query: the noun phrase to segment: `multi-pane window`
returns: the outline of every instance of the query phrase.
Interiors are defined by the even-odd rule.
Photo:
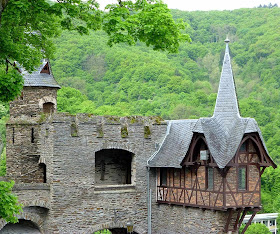
[[[208,167],[207,170],[207,189],[209,190],[213,190],[214,186],[214,169],[212,167]]]
[[[241,190],[246,190],[246,177],[247,179],[246,172],[246,167],[239,167],[238,170],[238,189]]]
[[[167,168],[160,168],[160,186],[167,186]]]
[[[240,150],[241,152],[245,152],[246,150],[246,142],[245,142],[241,145]]]

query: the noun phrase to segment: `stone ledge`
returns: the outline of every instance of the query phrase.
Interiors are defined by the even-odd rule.
[[[135,185],[97,185],[99,186],[95,186],[95,191],[93,192],[97,194],[100,193],[127,193],[136,192],[135,187]]]
[[[37,183],[39,184],[23,183],[19,183],[21,184],[15,184],[13,188],[13,191],[30,190],[50,190],[50,185],[48,184],[41,184]]]

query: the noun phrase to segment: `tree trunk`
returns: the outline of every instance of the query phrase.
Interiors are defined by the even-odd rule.
[[[0,28],[1,26],[1,19],[2,13],[7,5],[9,0],[0,0]]]

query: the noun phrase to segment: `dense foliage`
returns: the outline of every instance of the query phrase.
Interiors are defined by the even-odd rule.
[[[172,52],[177,52],[180,41],[190,41],[189,35],[180,33],[185,27],[183,23],[176,23],[173,19],[170,11],[165,4],[158,0],[139,0],[135,1],[123,0],[116,3],[107,5],[106,12],[100,11],[98,2],[94,0],[83,1],[81,0],[59,0],[55,1],[43,0],[0,0],[0,66],[0,101],[10,101],[20,94],[22,87],[22,77],[18,72],[19,68],[18,64],[14,63],[15,60],[24,68],[29,71],[33,70],[35,66],[39,64],[42,58],[52,58],[54,46],[53,48],[52,38],[58,35],[61,29],[73,30],[81,34],[86,34],[91,30],[96,30],[101,29],[108,34],[108,44],[112,46],[114,44],[123,42],[130,45],[134,44],[138,41],[144,42],[147,46],[152,46],[154,50],[160,50]]]
[[[0,217],[7,221],[8,222],[14,223],[18,221],[17,217],[15,217],[15,214],[19,214],[22,209],[21,210],[21,205],[18,204],[17,197],[13,194],[12,193],[12,188],[14,184],[14,182],[13,181],[9,182],[6,182],[0,181]]]
[[[268,227],[263,224],[259,223],[255,223],[257,224],[251,224],[246,231],[246,234],[271,234],[271,233],[268,228]],[[240,234],[245,227],[244,223],[240,228],[239,232]]]

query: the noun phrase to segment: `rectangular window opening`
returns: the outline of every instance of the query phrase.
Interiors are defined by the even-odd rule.
[[[246,181],[247,177],[246,172],[246,167],[239,167],[238,170],[238,189],[241,190],[246,190]]]
[[[207,170],[207,189],[209,190],[213,190],[214,186],[214,168],[210,167],[208,167]]]
[[[31,130],[31,143],[34,143],[35,142],[35,138],[34,129],[33,127]]]
[[[167,168],[160,168],[160,186],[167,186]]]
[[[46,165],[43,165],[43,183],[47,183],[47,178]]]
[[[15,141],[15,128],[13,126],[12,131],[12,142],[14,145]]]

